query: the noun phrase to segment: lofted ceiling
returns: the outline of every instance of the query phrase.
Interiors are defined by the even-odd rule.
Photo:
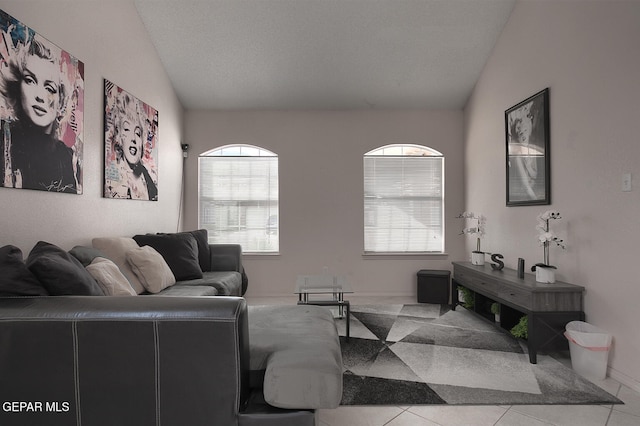
[[[262,110],[266,109],[307,110],[384,109],[459,109],[463,108],[513,8],[515,0],[133,0],[181,102],[186,109]]]

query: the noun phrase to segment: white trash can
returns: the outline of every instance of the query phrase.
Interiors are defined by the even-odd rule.
[[[566,326],[566,330],[564,334],[569,342],[571,361],[574,371],[586,378],[597,380],[602,380],[606,378],[607,367],[609,351],[612,343],[612,336],[604,331],[592,325],[582,321],[571,321]]]

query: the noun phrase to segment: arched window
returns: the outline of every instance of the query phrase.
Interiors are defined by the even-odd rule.
[[[444,249],[444,156],[439,152],[425,146],[406,144],[391,144],[376,149],[364,154],[364,253],[420,253],[431,252],[442,253]]]
[[[208,229],[210,243],[234,243],[241,244],[244,252],[279,252],[278,192],[278,157],[275,153],[256,146],[235,144],[223,146],[201,154],[199,158],[199,227]]]

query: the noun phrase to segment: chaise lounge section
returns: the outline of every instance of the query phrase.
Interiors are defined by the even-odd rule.
[[[284,306],[249,306],[250,359],[251,381],[253,387],[262,387],[265,400],[270,405],[282,408],[299,408],[303,407],[322,408],[334,408],[338,406],[342,396],[342,357],[334,319],[329,310],[318,306],[304,305]]]

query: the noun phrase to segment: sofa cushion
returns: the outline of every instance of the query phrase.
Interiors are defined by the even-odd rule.
[[[204,272],[202,278],[191,280],[182,280],[177,283],[181,285],[200,286],[208,286],[213,287],[217,290],[217,294],[223,296],[241,296],[241,277],[240,273],[233,271],[215,271],[213,272]]]
[[[213,287],[208,286],[204,285],[199,286],[181,285],[178,282],[177,284],[164,289],[158,293],[152,295],[157,296],[179,296],[183,297],[188,296],[190,297],[195,296],[214,296],[218,295],[217,290]]]
[[[145,288],[132,270],[126,259],[126,252],[131,249],[139,247],[137,243],[132,238],[122,237],[104,237],[100,238],[94,238],[92,241],[92,246],[97,249],[116,264],[123,274],[129,281],[132,287],[137,294],[145,293]]]
[[[47,291],[24,263],[22,251],[17,247],[10,244],[0,248],[0,296],[41,296],[48,295]]]
[[[148,292],[152,293],[157,293],[177,282],[173,273],[162,256],[152,246],[144,246],[129,250],[126,255],[128,261],[132,269]]]
[[[332,314],[328,309],[317,306],[303,305],[249,306],[250,366],[252,371],[264,371],[263,391],[266,402],[275,407],[291,409],[302,409],[335,408],[339,405],[342,395],[342,359],[338,334]]]
[[[91,264],[87,265],[86,269],[96,281],[106,295],[111,296],[124,296],[131,295],[135,296],[136,294],[126,277],[122,273],[115,263],[110,260],[103,257],[95,257]]]
[[[208,231],[205,229],[200,229],[198,230],[188,231],[176,233],[179,234],[188,234],[192,235],[195,239],[197,244],[198,252],[198,260],[201,271],[206,272],[211,270],[211,263],[209,247],[208,236]],[[159,233],[156,235],[172,235],[172,233]]]
[[[210,271],[236,271],[240,272],[239,267],[240,266],[238,257],[242,255],[242,247],[238,244],[216,244],[210,246]]]
[[[98,284],[78,260],[72,255],[60,248],[52,244],[40,240],[29,253],[26,264],[29,269],[37,278],[47,290],[50,295],[104,295],[104,293]]]
[[[154,234],[141,235],[135,235],[133,238],[139,246],[148,246],[153,247],[156,251],[162,255],[177,280],[185,280],[202,278],[202,272],[198,260],[198,247],[195,237],[189,233],[177,233],[173,234],[153,235]]]

